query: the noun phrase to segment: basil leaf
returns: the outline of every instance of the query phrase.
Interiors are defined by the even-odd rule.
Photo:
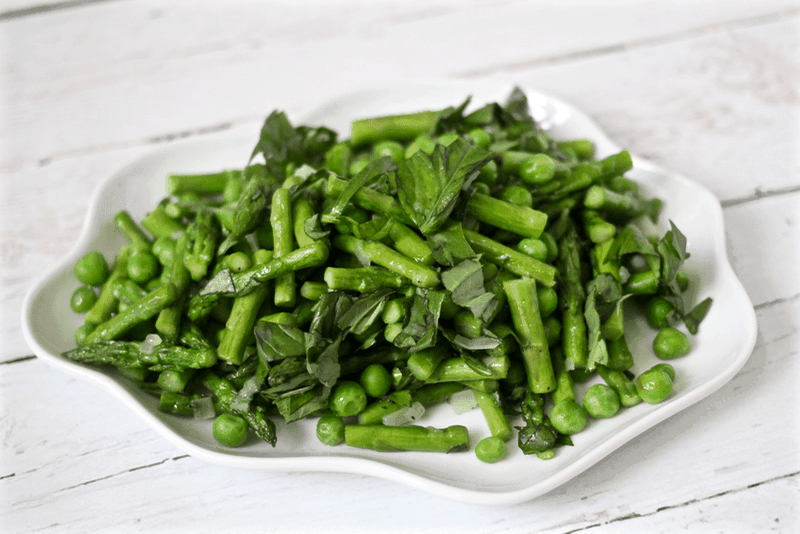
[[[396,175],[398,199],[402,208],[423,234],[427,236],[435,232],[445,221],[453,210],[463,187],[476,177],[478,171],[491,157],[491,153],[460,138],[448,146],[437,145],[430,156],[420,151],[399,163]]]
[[[467,259],[450,269],[442,272],[441,276],[443,284],[451,293],[451,298],[455,304],[469,309],[475,317],[482,317],[487,310],[492,311],[497,304],[495,294],[485,291],[483,271],[481,262],[471,259]]]
[[[395,168],[395,164],[388,155],[380,158],[372,160],[358,173],[351,179],[350,179],[342,192],[330,208],[322,216],[322,221],[326,223],[335,223],[339,221],[344,211],[351,199],[362,187],[366,187],[384,176]]]
[[[694,335],[698,333],[700,323],[706,316],[711,306],[712,302],[712,298],[706,298],[694,307],[693,309],[683,316],[683,321],[690,333]]]
[[[602,274],[588,284],[587,295],[584,305],[584,316],[587,327],[587,348],[588,354],[587,369],[592,370],[598,365],[607,365],[609,356],[606,343],[602,336],[602,326],[603,318],[598,308],[605,304],[602,292],[609,293],[609,287],[617,282],[611,275]]]
[[[437,340],[438,325],[442,304],[446,296],[446,291],[425,290],[419,289],[413,297],[407,320],[402,331],[393,341],[394,345],[400,348],[404,348],[413,353],[435,345]]]
[[[291,163],[299,164],[308,163],[313,165],[323,163],[326,151],[337,142],[337,133],[325,127],[315,127],[301,126],[295,129],[284,112],[274,111],[267,118],[261,130],[259,140],[251,154],[250,161],[260,154],[264,157],[267,171],[282,180],[286,178],[286,164]]]
[[[297,327],[264,321],[260,321],[255,324],[254,331],[256,342],[257,352],[262,361],[269,363],[291,357],[306,356],[304,333]]]
[[[340,375],[341,368],[339,364],[339,349],[344,334],[342,333],[331,342],[327,343],[319,339],[316,335],[310,334],[306,337],[306,346],[307,354],[306,367],[309,374],[319,380],[319,382],[328,387],[333,387],[338,379]],[[321,341],[324,348],[319,351]],[[308,350],[312,348],[317,350]]]
[[[455,221],[447,221],[440,229],[440,231],[427,237],[427,241],[432,251],[434,258],[439,264],[453,267],[462,260],[478,258],[476,254],[464,235],[462,223]]]
[[[386,304],[395,292],[391,289],[381,289],[355,299],[346,311],[338,316],[336,323],[337,327],[352,334],[359,335],[368,331],[380,316]]]

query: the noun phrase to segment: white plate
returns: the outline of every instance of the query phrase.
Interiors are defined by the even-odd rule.
[[[532,499],[572,479],[639,434],[719,389],[744,365],[756,342],[756,321],[752,304],[731,268],[726,255],[722,212],[718,200],[705,188],[636,158],[630,175],[640,181],[649,193],[665,200],[662,222],[672,219],[688,238],[689,270],[693,289],[688,296],[690,305],[710,295],[715,301],[694,340],[692,354],[673,363],[679,373],[672,396],[659,406],[642,405],[623,410],[612,419],[591,422],[584,431],[573,437],[575,446],[558,449],[555,458],[547,462],[523,455],[512,441],[508,458],[497,464],[483,464],[471,453],[444,455],[432,453],[379,453],[343,446],[327,447],[316,441],[313,420],[278,426],[278,445],[275,449],[254,439],[240,449],[227,449],[214,442],[209,424],[159,413],[156,400],[113,372],[76,364],[61,357],[61,352],[74,347],[74,332],[82,320],[69,307],[70,295],[77,285],[71,270],[76,260],[90,249],[101,250],[109,260],[123,243],[111,220],[119,210],[126,209],[136,218],[142,218],[165,195],[165,178],[169,172],[200,172],[243,166],[258,138],[256,132],[223,138],[189,140],[157,150],[108,178],[96,192],[79,242],[67,257],[31,289],[24,304],[22,320],[26,338],[38,357],[63,370],[111,392],[163,436],[188,454],[218,464],[239,468],[290,471],[329,471],[365,474],[388,479],[458,501],[487,504],[510,504]],[[296,123],[330,126],[346,137],[352,118],[458,105],[470,94],[475,105],[490,101],[504,101],[512,87],[500,83],[466,84],[431,84],[407,84],[358,92],[338,98]],[[591,120],[565,102],[527,89],[533,115],[558,139],[587,138],[594,140],[600,157],[620,150]],[[428,413],[422,424],[440,426],[458,423],[469,427],[473,445],[488,434],[479,409],[457,416],[448,404]],[[657,363],[650,348],[653,332],[644,326],[629,343],[637,358],[636,373]]]

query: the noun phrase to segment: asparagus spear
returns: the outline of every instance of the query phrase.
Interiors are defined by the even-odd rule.
[[[413,451],[438,452],[448,453],[465,451],[469,449],[469,434],[466,426],[456,425],[441,429],[413,425],[397,427],[380,425],[367,425],[355,424],[345,426],[345,442],[348,446],[386,452]]]

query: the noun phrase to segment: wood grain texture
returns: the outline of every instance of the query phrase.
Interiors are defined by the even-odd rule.
[[[800,435],[796,411],[800,373],[800,224],[800,4],[796,1],[608,1],[604,2],[408,1],[197,2],[141,0],[49,3],[12,0],[0,4],[0,427],[0,532],[169,532],[228,531],[233,523],[239,532],[609,532],[795,532],[800,530]],[[614,140],[632,152],[709,187],[723,203],[729,259],[756,307],[759,324],[757,347],[743,369],[718,392],[641,435],[574,480],[533,501],[510,507],[477,507],[451,502],[375,478],[343,474],[253,472],[216,467],[182,454],[105,392],[65,375],[33,357],[22,336],[19,315],[24,294],[43,269],[67,253],[76,242],[94,189],[106,176],[156,147],[198,136],[212,137],[255,126],[275,107],[299,116],[340,93],[397,79],[503,79],[550,92],[589,113]]]

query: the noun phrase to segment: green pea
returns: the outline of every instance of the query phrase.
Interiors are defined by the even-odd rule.
[[[586,160],[593,157],[595,150],[594,144],[591,140],[585,139],[575,139],[571,140],[558,142],[557,145],[560,150],[574,154],[579,160]]]
[[[358,415],[366,407],[367,401],[367,396],[365,390],[358,382],[352,381],[341,381],[335,387],[331,394],[329,402],[329,407],[334,414],[343,417]]]
[[[540,235],[538,239],[545,243],[548,251],[547,256],[545,261],[548,263],[552,263],[558,256],[558,246],[557,242],[552,234],[544,230]]]
[[[383,365],[375,363],[368,366],[362,371],[359,381],[368,396],[377,398],[387,394],[392,386],[392,377],[389,371]]]
[[[212,428],[212,433],[215,439],[220,443],[228,447],[239,447],[246,441],[249,430],[249,425],[245,419],[237,415],[225,413],[217,417],[214,422]]]
[[[164,266],[171,264],[175,254],[176,240],[170,236],[162,236],[155,240],[151,248],[151,252],[156,256],[160,263]]]
[[[498,462],[504,458],[506,454],[506,443],[502,438],[495,436],[491,436],[483,439],[476,445],[475,450],[476,457],[481,461],[487,463],[494,463]]]
[[[376,158],[388,156],[396,163],[402,161],[405,155],[405,149],[401,144],[395,141],[384,141],[376,144],[373,148],[373,154]]]
[[[526,255],[543,262],[547,261],[548,255],[548,248],[545,242],[539,239],[533,238],[525,238],[520,240],[516,247],[516,250]]]
[[[642,400],[650,404],[657,404],[664,401],[670,394],[672,390],[673,381],[668,372],[662,368],[654,367],[642,373],[634,380],[635,387],[638,394]]]
[[[100,286],[107,280],[109,273],[109,268],[105,259],[101,253],[96,251],[91,251],[78,260],[74,268],[74,273],[77,279],[82,283],[89,286]]]
[[[681,292],[682,291],[686,291],[690,285],[690,281],[688,275],[684,270],[680,270],[676,275],[676,282]]]
[[[667,363],[660,363],[653,366],[654,370],[656,368],[665,371],[670,377],[670,379],[674,381],[676,376],[676,372],[673,366]]]
[[[75,338],[77,346],[84,346],[86,338],[96,329],[96,325],[89,323],[85,323],[78,328],[75,333]]]
[[[473,143],[482,148],[487,148],[491,144],[492,140],[491,135],[482,128],[476,128],[468,131],[468,136],[472,139]]]
[[[669,326],[670,320],[670,315],[674,310],[674,306],[668,301],[662,297],[656,296],[648,300],[645,306],[645,316],[648,323],[652,328],[660,329]]]
[[[543,323],[545,334],[545,336],[549,346],[553,346],[561,340],[561,334],[562,326],[560,321],[552,314],[543,319]]]
[[[326,445],[335,446],[344,442],[345,436],[345,425],[341,416],[330,414],[325,414],[318,419],[316,427],[316,434],[319,441]]]
[[[517,185],[512,185],[505,188],[501,193],[500,198],[507,202],[518,206],[527,207],[531,207],[533,203],[533,200],[531,191],[525,187]]]
[[[607,418],[611,417],[619,411],[620,407],[620,401],[616,392],[609,386],[605,384],[595,384],[588,389],[584,395],[582,403],[588,415],[596,419]]]
[[[252,261],[250,257],[243,252],[235,252],[226,256],[224,260],[229,269],[234,272],[241,272],[248,269],[252,266]]]
[[[550,419],[555,430],[562,434],[571,435],[580,432],[585,426],[587,422],[587,414],[584,408],[572,400],[565,400],[555,405],[550,414]]]
[[[552,158],[545,154],[536,154],[523,161],[519,169],[520,178],[527,184],[534,185],[541,184],[552,180],[555,173],[555,163]]]
[[[474,339],[482,335],[483,331],[483,325],[481,321],[473,315],[471,311],[465,310],[458,313],[454,319],[454,325],[456,332],[470,339]]]
[[[542,286],[537,286],[537,295],[539,304],[539,308],[541,317],[547,317],[557,309],[558,305],[558,296],[556,291],[552,287]]]
[[[138,249],[129,257],[127,269],[129,278],[135,282],[140,283],[145,283],[156,277],[159,269],[159,262],[155,255],[142,249]]]
[[[485,183],[476,181],[472,185],[476,194],[482,194],[490,196],[491,192],[491,189],[489,185]]]
[[[73,293],[70,300],[71,309],[76,313],[84,313],[93,307],[97,299],[97,295],[91,287],[85,286],[79,286]]]
[[[498,175],[498,169],[497,165],[493,159],[484,165],[480,170],[477,178],[475,183],[484,183],[490,187],[493,187],[497,183]]]
[[[653,349],[656,355],[662,359],[676,359],[687,355],[691,349],[690,343],[688,337],[682,332],[670,326],[660,329],[653,342]]]

